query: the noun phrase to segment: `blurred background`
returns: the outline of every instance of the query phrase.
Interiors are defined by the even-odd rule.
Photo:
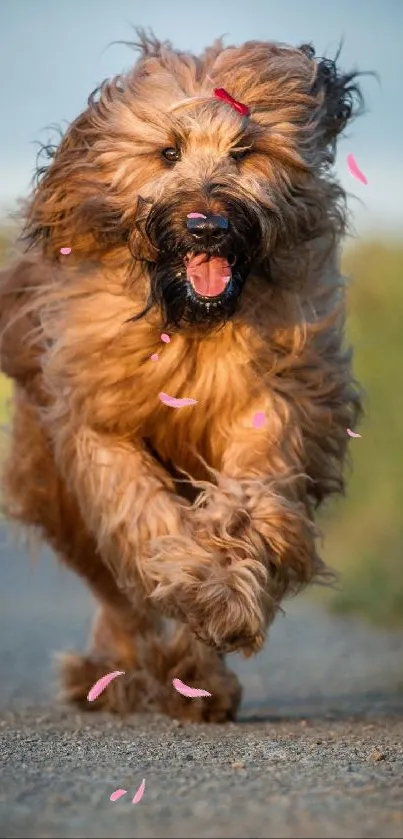
[[[355,345],[355,370],[366,391],[367,418],[360,430],[363,438],[351,439],[352,472],[347,499],[336,502],[323,517],[326,559],[342,573],[340,591],[323,594],[329,609],[360,614],[367,619],[384,625],[403,624],[403,420],[403,395],[401,369],[403,354],[403,168],[402,158],[403,108],[401,103],[403,4],[397,0],[343,0],[330,4],[315,0],[259,0],[192,3],[179,0],[173,2],[125,0],[71,0],[58,4],[49,0],[2,0],[0,7],[0,75],[1,127],[0,142],[0,259],[3,263],[17,233],[9,215],[28,191],[35,166],[36,144],[54,138],[50,125],[66,126],[84,107],[89,93],[104,79],[130,67],[134,54],[122,44],[109,45],[114,41],[132,39],[131,25],[149,27],[162,39],[170,38],[177,47],[198,52],[220,35],[225,35],[228,46],[252,39],[277,40],[296,45],[312,41],[319,55],[333,57],[343,38],[342,66],[376,71],[380,81],[365,76],[362,81],[368,112],[349,129],[339,146],[337,172],[349,194],[354,231],[344,246],[344,271],[351,277],[348,337]],[[367,187],[352,179],[346,167],[346,157],[351,151],[368,179]],[[10,384],[4,377],[0,383],[0,423],[7,424]]]

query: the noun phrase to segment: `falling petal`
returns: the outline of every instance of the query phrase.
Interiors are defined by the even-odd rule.
[[[187,685],[177,678],[175,678],[172,683],[174,687],[180,694],[189,698],[208,697],[212,694],[205,690],[201,689],[193,688]]]
[[[357,433],[356,433],[349,428],[347,428],[347,434],[351,437],[356,438],[360,438],[363,436]]]
[[[347,165],[351,175],[358,180],[367,186],[368,182],[367,179],[363,173],[359,168],[356,162],[355,158],[353,154],[349,154],[347,157]]]
[[[67,255],[71,253],[71,248],[69,247],[64,247],[60,249],[60,253],[64,255]]]
[[[139,803],[143,796],[145,789],[145,779],[143,779],[143,780],[134,796],[131,803],[135,804]]]
[[[165,343],[170,343],[170,336],[166,333],[162,333],[160,337],[161,337],[161,340]]]
[[[110,797],[110,801],[114,802],[120,798],[127,793],[127,790],[122,789],[118,789],[112,793]]]
[[[255,413],[252,421],[253,425],[256,429],[262,428],[265,424],[266,420],[266,415],[262,412],[259,412]]]
[[[204,219],[208,218],[206,216],[200,213],[194,212],[187,214],[187,218],[190,219],[202,218]]]
[[[179,408],[191,405],[197,404],[197,400],[189,398],[176,398],[167,394],[163,392],[159,392],[159,397],[160,401],[165,405],[170,407]]]
[[[100,678],[92,687],[89,692],[86,699],[90,702],[95,701],[99,696],[106,688],[112,680],[116,678],[117,676],[124,675],[125,671],[113,671]]]
[[[151,360],[156,361],[160,358],[159,357],[158,353],[153,353],[150,357]]]

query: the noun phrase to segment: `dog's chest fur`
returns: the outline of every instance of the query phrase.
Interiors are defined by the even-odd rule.
[[[149,394],[149,404],[150,410],[144,418],[142,433],[162,460],[177,469],[185,469],[194,477],[204,478],[206,474],[200,458],[204,459],[209,466],[219,470],[221,453],[231,435],[231,426],[247,409],[254,387],[254,373],[244,335],[229,327],[216,338],[212,337],[205,340],[189,342],[180,335],[174,336],[170,344],[162,348],[158,361],[154,362],[145,391]],[[189,397],[197,400],[197,404],[180,408],[168,407],[160,402],[158,395],[161,391],[175,397]]]

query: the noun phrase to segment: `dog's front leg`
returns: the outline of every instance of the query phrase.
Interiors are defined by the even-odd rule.
[[[195,540],[210,558],[205,574],[194,591],[193,603],[188,603],[188,620],[199,637],[225,651],[242,648],[246,654],[256,652],[263,644],[267,628],[274,618],[284,595],[297,591],[313,579],[326,575],[326,570],[316,551],[316,536],[306,491],[306,477],[281,455],[281,449],[269,443],[266,429],[255,429],[241,425],[231,427],[223,454],[221,468],[214,481],[206,485],[194,512]]]
[[[188,502],[175,493],[173,481],[142,443],[126,443],[107,434],[102,435],[87,427],[75,427],[50,424],[54,452],[58,466],[69,488],[76,495],[86,525],[97,541],[100,556],[112,571],[118,584],[135,606],[137,600],[151,595],[158,588],[160,611],[169,616],[187,619],[170,595],[181,575],[185,577],[192,557],[192,543]],[[164,563],[156,561],[152,553],[152,542],[168,534],[176,538],[181,547],[179,564],[171,553]]]

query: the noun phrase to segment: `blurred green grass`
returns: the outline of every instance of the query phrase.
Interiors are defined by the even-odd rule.
[[[361,439],[352,439],[350,445],[353,469],[347,490],[347,499],[336,502],[325,519],[325,557],[330,564],[341,572],[341,590],[329,601],[336,611],[359,613],[383,625],[403,624],[403,400],[402,378],[403,344],[403,244],[368,240],[345,250],[343,270],[350,277],[348,335],[355,348],[355,371],[366,392],[365,410],[367,415],[360,429]]]
[[[348,336],[355,348],[355,371],[366,392],[366,418],[360,430],[363,438],[351,439],[350,446],[353,467],[347,490],[347,498],[334,502],[323,517],[322,525],[325,537],[325,559],[342,574],[340,590],[325,597],[331,608],[342,613],[357,613],[382,625],[403,624],[403,394],[401,370],[403,361],[403,245],[373,239],[350,245],[344,251],[343,270],[350,278]],[[5,425],[8,415],[7,402],[11,393],[10,383],[0,375],[0,424]],[[0,231],[0,263],[4,262],[14,231],[6,228]]]

